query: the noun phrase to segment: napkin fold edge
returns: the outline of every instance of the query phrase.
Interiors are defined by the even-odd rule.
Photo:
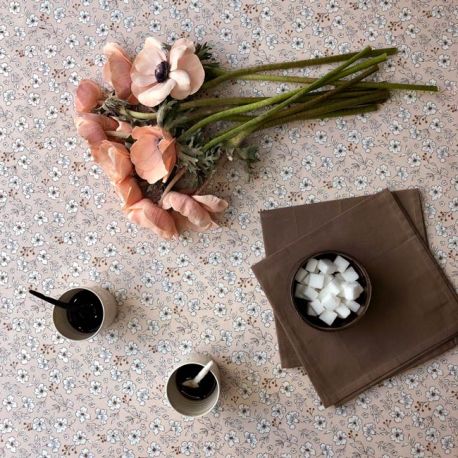
[[[366,204],[378,196],[389,193],[392,199],[391,201],[403,214],[410,230],[413,230],[415,235],[425,250],[428,257],[432,259],[437,271],[439,271],[442,278],[446,283],[453,300],[457,301],[456,294],[444,272],[437,264],[427,245],[410,219],[406,211],[389,190],[384,190],[366,199],[329,220],[323,225],[304,235],[293,241],[281,249],[273,253],[251,267],[262,287],[263,272],[259,270],[269,258],[274,258],[278,253],[291,247],[304,237],[308,237],[313,233],[332,223],[335,219],[340,217],[350,211],[353,211],[361,205]],[[371,386],[375,385],[385,378],[410,366],[423,358],[425,354],[432,352],[433,353],[439,349],[444,352],[446,349],[439,348],[450,340],[450,349],[456,344],[457,338],[456,330],[453,330],[451,324],[449,334],[437,344],[423,350],[420,355],[416,355],[409,359],[404,360],[401,365],[384,372],[369,384],[344,396],[339,400],[331,400],[327,393],[316,387],[318,393],[322,399],[324,405],[327,406],[336,403],[340,404],[355,396],[360,392],[365,390]],[[300,354],[295,344],[290,340],[291,344],[309,373],[313,374],[315,379],[322,380],[321,374],[317,372],[312,364],[308,364],[307,358]],[[269,293],[265,292],[267,298],[272,303],[272,299]],[[280,323],[283,321],[278,316]],[[431,339],[436,339],[436,335]]]

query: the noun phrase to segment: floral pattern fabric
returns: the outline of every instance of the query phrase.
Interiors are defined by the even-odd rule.
[[[18,1],[1,2],[0,47],[0,329],[0,457],[162,457],[179,456],[202,457],[396,457],[457,456],[457,402],[458,354],[456,349],[373,388],[342,407],[323,409],[309,379],[300,369],[280,369],[272,311],[249,267],[264,256],[258,210],[372,193],[387,187],[394,189],[418,187],[422,190],[430,247],[447,274],[456,279],[458,238],[457,109],[458,13],[456,2],[412,0],[218,1],[214,0]],[[250,140],[260,146],[261,160],[251,181],[237,162],[218,171],[208,189],[231,202],[218,230],[208,233],[186,233],[176,241],[161,241],[148,231],[135,226],[122,216],[117,196],[77,135],[72,121],[74,92],[81,78],[101,79],[102,46],[114,40],[131,53],[138,52],[147,36],[154,36],[171,44],[181,36],[212,44],[219,60],[229,67],[356,50],[368,43],[378,47],[398,46],[400,52],[381,70],[388,80],[437,83],[441,93],[396,92],[379,112],[350,118],[304,122],[266,131]],[[119,301],[119,315],[110,332],[86,342],[74,343],[59,337],[53,328],[50,307],[27,294],[28,287],[56,296],[68,287],[95,283],[110,289]],[[208,416],[194,420],[175,414],[164,398],[166,375],[178,361],[193,352],[212,354],[222,370],[222,401]],[[280,92],[293,85],[241,82],[220,88],[226,94],[260,95],[273,88]],[[318,68],[301,73],[318,74]]]

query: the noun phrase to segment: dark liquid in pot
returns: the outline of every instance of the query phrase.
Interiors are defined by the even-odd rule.
[[[70,301],[70,306],[67,310],[67,318],[72,327],[83,333],[92,333],[98,330],[103,320],[103,308],[101,302],[95,294],[89,291],[80,291],[73,296],[73,297]]]
[[[198,364],[188,364],[178,369],[176,373],[176,381],[178,389],[185,397],[194,400],[203,400],[212,394],[216,387],[216,380],[213,374],[210,371],[199,383],[199,387],[195,388],[183,386],[183,382],[194,378],[199,373],[203,366]]]

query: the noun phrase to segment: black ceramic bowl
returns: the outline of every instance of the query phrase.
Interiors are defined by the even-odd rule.
[[[322,251],[307,257],[300,262],[294,271],[291,286],[291,297],[293,304],[301,318],[309,325],[317,329],[325,331],[334,331],[341,330],[353,325],[359,321],[366,312],[370,303],[372,288],[369,276],[365,268],[354,258],[348,254],[336,251]],[[346,259],[359,275],[358,281],[364,289],[364,290],[356,301],[361,306],[357,313],[352,312],[348,317],[344,319],[337,317],[331,326],[327,325],[317,317],[308,315],[307,310],[308,300],[298,298],[294,296],[295,287],[297,282],[294,278],[300,267],[305,267],[309,259],[314,258],[318,260],[323,259],[328,259],[332,261],[339,255]]]

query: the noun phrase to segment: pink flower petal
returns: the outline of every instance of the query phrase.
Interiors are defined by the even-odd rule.
[[[127,102],[132,105],[137,105],[139,103],[137,98],[131,93],[132,94],[128,97]]]
[[[199,90],[203,83],[205,78],[205,72],[201,62],[197,55],[193,54],[186,54],[179,60],[178,65],[178,69],[183,70],[189,75],[190,81],[190,94],[193,94]]]
[[[135,166],[135,169],[138,175],[146,180],[151,184],[155,183],[160,180],[169,173],[162,159],[162,155],[155,140],[144,139],[138,140],[131,148],[131,159]]]
[[[196,49],[193,41],[187,38],[178,38],[174,43],[171,48],[171,53],[174,48],[185,46],[188,50],[189,52],[194,53]]]
[[[132,72],[132,83],[140,88],[146,88],[146,87],[157,83],[156,78],[154,74],[145,74],[136,72]]]
[[[121,182],[133,173],[133,166],[131,162],[129,152],[125,146],[119,143],[111,142],[107,140],[103,140],[102,142],[92,149],[92,154],[94,161],[100,165],[110,180],[112,182],[116,184]]]
[[[175,222],[178,232],[180,233],[186,230],[190,230],[196,232],[202,232],[219,227],[218,224],[213,221],[209,227],[203,228],[194,224],[189,221],[187,217],[183,216],[182,214],[172,210],[171,214]]]
[[[146,135],[151,135],[156,136],[158,140],[165,137],[165,135],[166,131],[162,129],[158,126],[144,126],[142,127],[135,127],[132,131],[132,137],[137,140],[141,138]]]
[[[181,70],[175,70],[170,72],[169,78],[176,81],[176,85],[172,90],[170,94],[173,98],[180,100],[184,99],[190,95],[191,89],[191,81],[189,75],[185,71]]]
[[[150,229],[162,238],[169,239],[178,235],[175,223],[170,213],[159,207],[153,204],[153,202],[148,199],[142,199],[126,209],[127,215],[130,221],[143,227]]]
[[[163,50],[162,43],[152,37],[148,37],[145,41],[144,47],[138,54],[135,59],[133,63],[133,73],[140,72],[138,73],[150,74],[154,75],[156,67],[163,61],[167,61],[167,56]]]
[[[228,203],[224,200],[217,197],[213,195],[195,195],[191,197],[198,202],[208,211],[214,213],[220,213],[224,211],[228,207]]]
[[[123,49],[115,43],[109,42],[104,46],[103,51],[107,58],[107,62],[104,66],[103,73],[104,78],[115,90],[116,96],[127,101],[131,94],[131,79],[130,75],[132,64],[129,58]]]
[[[97,106],[99,101],[103,98],[103,95],[100,86],[92,80],[85,79],[81,80],[76,91],[75,101],[75,105],[76,111],[81,112],[90,112]]]
[[[116,130],[118,126],[118,122],[111,118],[101,115],[89,113],[80,113],[75,119],[75,123],[79,135],[85,139],[90,145],[94,145],[107,138],[105,131],[109,131]]]
[[[135,169],[138,175],[148,181],[150,184],[155,183],[161,179],[166,180],[176,163],[176,146],[175,141],[167,132],[156,126],[149,126],[145,127],[137,127],[133,129],[132,136],[136,141],[131,148],[131,160],[135,166]]]
[[[162,83],[158,83],[147,89],[143,91],[138,91],[137,87],[133,85],[132,90],[134,94],[143,105],[147,106],[152,107],[156,106],[162,102],[170,93],[176,84],[175,80],[169,79]]]
[[[184,55],[189,53],[192,54],[195,52],[195,48],[194,44],[190,39],[182,38],[177,40],[171,47],[169,59],[170,67],[172,71],[178,69],[178,62]]]
[[[159,143],[159,148],[162,154],[162,160],[164,164],[165,168],[169,172],[163,178],[163,182],[166,182],[172,171],[176,163],[177,155],[177,148],[175,139],[167,139],[163,138]]]
[[[142,199],[142,192],[135,178],[130,175],[120,182],[116,183],[115,188],[116,191],[121,200],[124,209],[125,209],[133,205]]]
[[[122,100],[126,100],[130,97],[131,93],[131,79],[130,75],[131,63],[121,59],[119,60],[114,60],[110,63],[111,73],[111,84],[115,91],[116,96]]]
[[[190,222],[195,225],[204,230],[213,227],[214,223],[210,216],[209,212],[202,207],[199,203],[187,195],[172,191],[163,198],[163,209],[172,209],[187,217]]]
[[[118,121],[119,124],[116,130],[117,132],[121,132],[127,134],[131,134],[132,130],[132,126],[130,123],[122,121]]]

